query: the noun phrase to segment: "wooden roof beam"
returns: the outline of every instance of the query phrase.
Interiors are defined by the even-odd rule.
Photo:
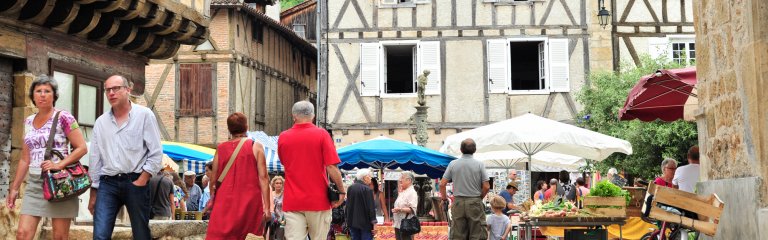
[[[4,1],[0,1],[0,13],[4,14],[5,15],[12,15],[17,14],[21,11],[22,7],[26,4],[28,0],[2,0]]]
[[[43,25],[48,17],[54,9],[57,1],[51,0],[47,1],[30,1],[22,8],[21,13],[18,19],[25,22],[31,23],[37,25]]]
[[[89,9],[82,9],[87,7],[85,6],[81,6],[81,11],[79,11],[77,15],[70,25],[70,29],[66,33],[75,35],[82,38],[86,38],[89,32],[95,28],[101,18],[102,14],[100,12],[96,12]]]
[[[156,30],[155,34],[163,36],[178,31],[180,26],[181,26],[182,21],[182,17],[178,14],[170,13],[168,18],[164,21],[162,25],[161,25],[156,26],[162,29],[163,28],[165,29],[157,31]]]
[[[77,15],[81,6],[68,1],[58,1],[56,6],[53,12],[46,21],[44,25],[46,27],[50,27],[55,30],[59,32],[66,33],[70,25]]]

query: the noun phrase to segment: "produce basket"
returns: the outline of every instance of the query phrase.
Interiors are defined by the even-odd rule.
[[[690,193],[676,189],[665,187],[661,187],[651,184],[649,187],[649,193],[653,193],[654,197],[651,206],[649,217],[657,220],[676,223],[686,227],[700,232],[710,236],[714,236],[717,230],[719,219],[724,207],[724,203],[719,198],[716,194],[712,194],[703,196]],[[686,210],[697,214],[698,218],[694,219],[667,211],[659,207],[664,205]]]
[[[622,217],[622,218],[627,216],[626,203],[626,199],[623,197],[596,197],[588,196],[583,198],[583,210],[585,210],[591,214],[598,216],[613,217]]]

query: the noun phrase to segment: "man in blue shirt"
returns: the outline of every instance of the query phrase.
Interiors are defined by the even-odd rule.
[[[507,203],[505,209],[502,211],[505,213],[512,209],[518,208],[514,205],[514,201],[513,197],[518,190],[517,183],[513,181],[507,185],[505,190],[500,191],[498,195],[504,198],[506,202]]]

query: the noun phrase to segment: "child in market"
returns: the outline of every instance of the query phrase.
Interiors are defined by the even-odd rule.
[[[494,196],[490,202],[493,214],[489,215],[486,220],[487,223],[489,236],[488,237],[489,240],[497,240],[506,239],[511,230],[510,218],[502,213],[503,210],[506,206],[506,202],[504,198],[500,196]]]

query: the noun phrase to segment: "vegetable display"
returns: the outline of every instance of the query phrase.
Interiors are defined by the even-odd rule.
[[[541,201],[537,201],[531,208],[528,215],[535,217],[559,217],[574,216],[579,214],[579,210],[577,206],[570,202],[566,201],[554,201],[543,203]]]
[[[605,197],[624,197],[628,206],[631,200],[631,196],[629,192],[625,190],[623,190],[619,187],[613,184],[606,180],[604,180],[597,183],[594,187],[590,189],[588,196]]]

